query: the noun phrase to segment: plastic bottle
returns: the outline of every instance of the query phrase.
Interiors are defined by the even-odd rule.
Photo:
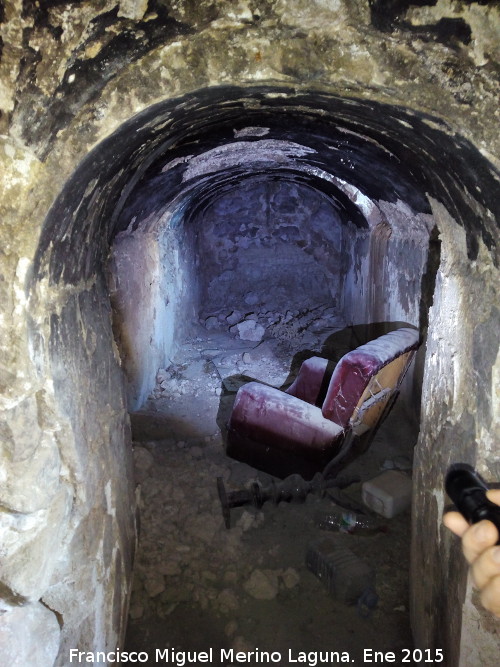
[[[339,601],[349,605],[357,604],[360,615],[367,616],[377,605],[378,597],[375,591],[375,573],[371,565],[357,557],[354,553],[341,544],[337,544],[334,538],[328,537],[313,542],[308,545],[306,556],[306,564],[308,568],[317,578],[321,580],[331,595]]]
[[[327,511],[318,512],[315,517],[315,523],[320,529],[355,534],[364,535],[373,534],[379,532],[387,532],[387,525],[377,518],[347,510],[339,506],[335,505]]]

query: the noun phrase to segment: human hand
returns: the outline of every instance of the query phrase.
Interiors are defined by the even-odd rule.
[[[500,545],[495,545],[499,538],[498,530],[491,521],[483,520],[471,526],[459,512],[453,511],[446,513],[443,517],[443,524],[462,539],[462,547],[464,555],[470,565],[474,584],[480,590],[482,603],[485,608],[500,618]],[[493,502],[500,505],[500,490],[489,490],[486,496]]]

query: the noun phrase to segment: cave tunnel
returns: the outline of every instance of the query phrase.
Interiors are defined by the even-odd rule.
[[[0,663],[15,667],[64,667],[78,663],[122,664],[125,650],[145,664],[181,664],[186,650],[200,663],[364,663],[364,649],[381,652],[386,662],[438,662],[449,667],[497,667],[500,644],[497,621],[482,605],[456,537],[441,524],[448,501],[443,478],[450,463],[467,462],[489,482],[499,481],[500,395],[498,238],[500,165],[499,107],[500,3],[478,0],[112,0],[13,0],[0,4]],[[308,495],[305,501],[235,507],[227,530],[218,493],[221,479],[227,491],[273,489],[282,481],[225,453],[227,423],[238,390],[256,382],[284,395],[304,362],[315,356],[332,368],[350,350],[403,328],[418,332],[421,342],[393,408],[368,448],[340,471],[347,487]],[[338,506],[360,514],[362,483],[391,471],[411,485],[411,505],[390,519],[371,514],[363,530],[353,534],[323,530]],[[338,598],[310,567],[311,548],[320,537],[350,550],[350,564],[366,577],[359,606]],[[347,592],[351,575],[340,577]]]
[[[49,366],[56,400],[66,414],[73,444],[65,452],[64,474],[82,480],[73,515],[82,515],[69,548],[88,538],[93,494],[100,494],[97,469],[104,465],[114,471],[104,491],[109,510],[110,483],[126,507],[134,506],[131,461],[122,451],[131,449],[127,413],[131,413],[137,474],[142,486],[141,512],[146,524],[159,509],[166,521],[153,523],[145,555],[136,554],[136,581],[132,595],[129,648],[153,652],[190,633],[185,649],[202,650],[210,635],[213,646],[250,650],[253,641],[275,641],[280,651],[295,644],[288,633],[303,635],[284,619],[279,631],[265,618],[240,628],[234,618],[261,614],[256,605],[263,599],[287,600],[290,608],[322,605],[298,596],[294,568],[261,565],[248,540],[260,530],[272,553],[278,526],[261,527],[262,515],[243,515],[234,531],[225,534],[210,485],[225,464],[214,416],[231,375],[252,376],[275,385],[283,384],[296,353],[311,350],[336,357],[380,334],[404,325],[418,328],[424,341],[401,395],[399,417],[407,426],[403,434],[393,431],[392,438],[407,438],[411,448],[390,450],[389,455],[410,458],[421,427],[413,464],[414,511],[396,534],[395,550],[412,539],[412,575],[419,577],[429,549],[435,551],[433,579],[412,591],[412,628],[417,646],[454,645],[454,630],[441,619],[450,619],[466,578],[463,566],[449,595],[440,600],[438,542],[429,538],[423,506],[429,502],[427,486],[439,483],[434,468],[452,460],[457,452],[434,450],[432,434],[447,428],[446,406],[465,378],[442,378],[448,361],[454,364],[470,334],[461,323],[468,298],[459,284],[465,266],[477,266],[480,251],[495,257],[498,176],[473,145],[453,132],[439,119],[399,107],[314,91],[297,92],[280,85],[208,88],[155,105],[130,119],[92,150],[63,187],[44,224],[30,280],[32,310],[62,290],[66,303],[30,326],[31,353],[39,369]],[[124,630],[134,551],[134,519],[126,510],[115,527],[105,526],[101,546],[111,567],[103,577],[114,581],[112,595],[102,593],[101,604],[112,619],[101,642],[112,645]],[[243,560],[238,550],[247,550],[257,558],[253,572],[222,561],[211,571],[200,545]],[[410,641],[409,608],[393,603],[392,621],[401,647]],[[330,624],[327,616],[323,626],[312,618],[295,620],[309,638],[317,634],[308,647],[321,646]],[[70,612],[60,584],[44,595],[44,604],[64,617]],[[251,603],[239,603],[236,580],[266,580],[250,592]],[[451,433],[462,456],[468,451],[467,419]],[[282,520],[290,542],[300,540],[290,507]],[[75,632],[84,651],[89,630],[87,618]],[[63,625],[60,655],[75,644],[75,634],[66,636]],[[147,477],[152,461],[163,464],[162,477]],[[422,605],[435,604],[432,622],[423,619]],[[182,513],[191,493],[196,502],[194,513]],[[252,478],[236,472],[232,479],[239,483]],[[180,454],[189,456],[187,469],[178,462]],[[156,611],[156,621],[147,616],[149,603]],[[342,342],[325,349],[328,338]],[[96,454],[104,440],[111,446]]]

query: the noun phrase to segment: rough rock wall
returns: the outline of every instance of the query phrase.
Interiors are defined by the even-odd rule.
[[[422,276],[425,269],[432,215],[415,214],[402,202],[382,202],[370,212],[371,228],[360,229],[350,224],[345,212],[339,212],[327,197],[313,188],[282,179],[257,176],[225,189],[212,200],[196,208],[182,224],[166,225],[162,220],[163,201],[156,211],[143,213],[148,228],[155,227],[155,233],[141,231],[141,216],[132,216],[135,231],[128,230],[119,234],[113,244],[109,269],[115,334],[127,379],[129,410],[136,410],[154,387],[155,370],[162,366],[176,343],[182,340],[183,334],[196,320],[210,329],[236,324],[235,318],[254,317],[268,325],[294,313],[305,317],[318,309],[328,309],[330,318],[341,324],[386,323],[390,330],[398,322],[419,326]],[[380,326],[367,334],[367,339],[381,334]]]
[[[113,332],[119,349],[126,382],[126,406],[131,413],[142,405],[153,388],[157,370],[164,365],[177,337],[182,335],[183,322],[190,323],[194,317],[195,289],[190,271],[191,264],[181,251],[182,237],[173,230],[166,229],[163,233],[125,232],[117,236],[112,246],[107,271],[113,315]]]
[[[420,318],[422,281],[427,263],[430,230],[434,224],[431,214],[413,214],[403,202],[399,201],[394,204],[387,202],[380,202],[376,210],[372,212],[369,229],[350,229],[350,233],[345,232],[342,252],[344,259],[345,280],[344,311],[346,321],[355,324],[370,322],[404,322],[420,327]]]
[[[45,218],[66,181],[91,149],[133,115],[155,103],[207,86],[271,81],[408,107],[446,120],[449,135],[462,134],[493,164],[499,165],[498,105],[499,3],[437,1],[426,3],[332,0],[310,0],[173,2],[132,0],[62,3],[13,0],[1,7],[0,126],[2,189],[0,200],[1,392],[2,474],[0,591],[2,599],[1,629],[7,663],[24,665],[30,637],[39,665],[66,664],[68,647],[113,648],[123,624],[118,617],[125,610],[129,556],[118,556],[117,540],[124,535],[120,552],[133,542],[125,409],[103,282],[99,277],[77,281],[67,276],[86,261],[86,245],[101,233],[104,256],[109,239],[100,227],[89,224],[82,241],[69,222],[60,237],[67,242],[66,270],[51,284],[45,277],[26,294]],[[457,664],[457,636],[462,629],[464,656],[472,645],[483,647],[482,664],[493,664],[494,632],[468,591],[463,616],[460,612],[464,594],[463,567],[449,536],[440,534],[439,513],[443,500],[440,475],[450,453],[477,462],[488,476],[498,475],[495,447],[498,442],[498,314],[493,307],[498,270],[479,228],[468,231],[467,243],[475,242],[475,260],[461,250],[459,263],[444,263],[438,273],[430,327],[415,511],[415,553],[413,579],[419,584],[425,572],[428,587],[414,592],[414,622],[418,643],[427,647],[436,617],[449,632],[434,640],[450,647],[449,665]],[[442,213],[440,228],[444,257],[452,257],[458,226]],[[74,593],[74,580],[81,591],[96,583],[100,594],[81,600]],[[459,331],[457,354],[451,355],[448,341]],[[448,386],[455,374],[465,379],[454,393]],[[482,167],[476,163],[478,191],[470,194],[480,198]],[[108,619],[111,605],[116,611],[112,631]],[[453,294],[469,295],[455,302]]]
[[[452,225],[447,212],[435,201],[433,206],[442,241],[441,260],[430,313],[422,400],[421,433],[414,464],[415,495],[413,501],[413,515],[412,570],[420,579],[413,589],[412,612],[412,626],[418,646],[432,648],[447,647],[447,664],[464,666],[477,664],[494,665],[498,654],[498,636],[494,619],[483,610],[470,581],[465,587],[466,565],[461,555],[460,545],[440,523],[446,500],[442,492],[443,474],[451,462],[464,461],[475,465],[485,479],[498,480],[500,475],[498,444],[500,435],[499,406],[498,308],[494,295],[499,288],[499,274],[489,255],[482,248],[477,261],[471,264],[467,261],[465,238]],[[476,364],[478,355],[489,360],[483,364]],[[462,609],[462,616],[455,612]]]
[[[310,188],[290,183],[273,181],[260,183],[250,180],[234,191],[219,199],[203,212],[202,220],[193,222],[194,232],[197,236],[198,275],[201,282],[200,301],[205,317],[217,315],[220,309],[242,310],[246,307],[260,312],[281,313],[302,308],[306,302],[311,309],[322,304],[336,308],[342,315],[343,297],[341,252],[342,248],[342,224],[336,211],[327,199]],[[272,283],[273,291],[267,288]]]

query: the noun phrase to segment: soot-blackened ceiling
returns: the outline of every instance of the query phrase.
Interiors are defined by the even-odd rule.
[[[48,271],[52,282],[73,282],[92,275],[104,259],[114,236],[129,226],[133,218],[143,220],[160,212],[176,199],[181,205],[183,192],[187,192],[182,211],[186,211],[194,200],[198,202],[214,196],[220,186],[256,173],[302,179],[331,196],[345,215],[360,226],[364,222],[336,185],[340,179],[371,200],[403,201],[415,212],[430,213],[428,195],[442,202],[466,232],[470,259],[477,257],[479,236],[495,254],[496,219],[500,221],[499,174],[471,143],[454,133],[438,119],[398,107],[319,92],[298,92],[282,87],[212,87],[153,106],[124,124],[121,128],[91,152],[65,186],[46,220],[36,262],[35,279]],[[196,172],[191,165],[205,156],[217,156],[212,166],[206,158],[204,168]],[[243,141],[245,152],[241,161],[230,156],[235,145],[240,150]],[[276,157],[269,153],[270,145],[278,147]],[[261,147],[269,151],[263,156]]]

